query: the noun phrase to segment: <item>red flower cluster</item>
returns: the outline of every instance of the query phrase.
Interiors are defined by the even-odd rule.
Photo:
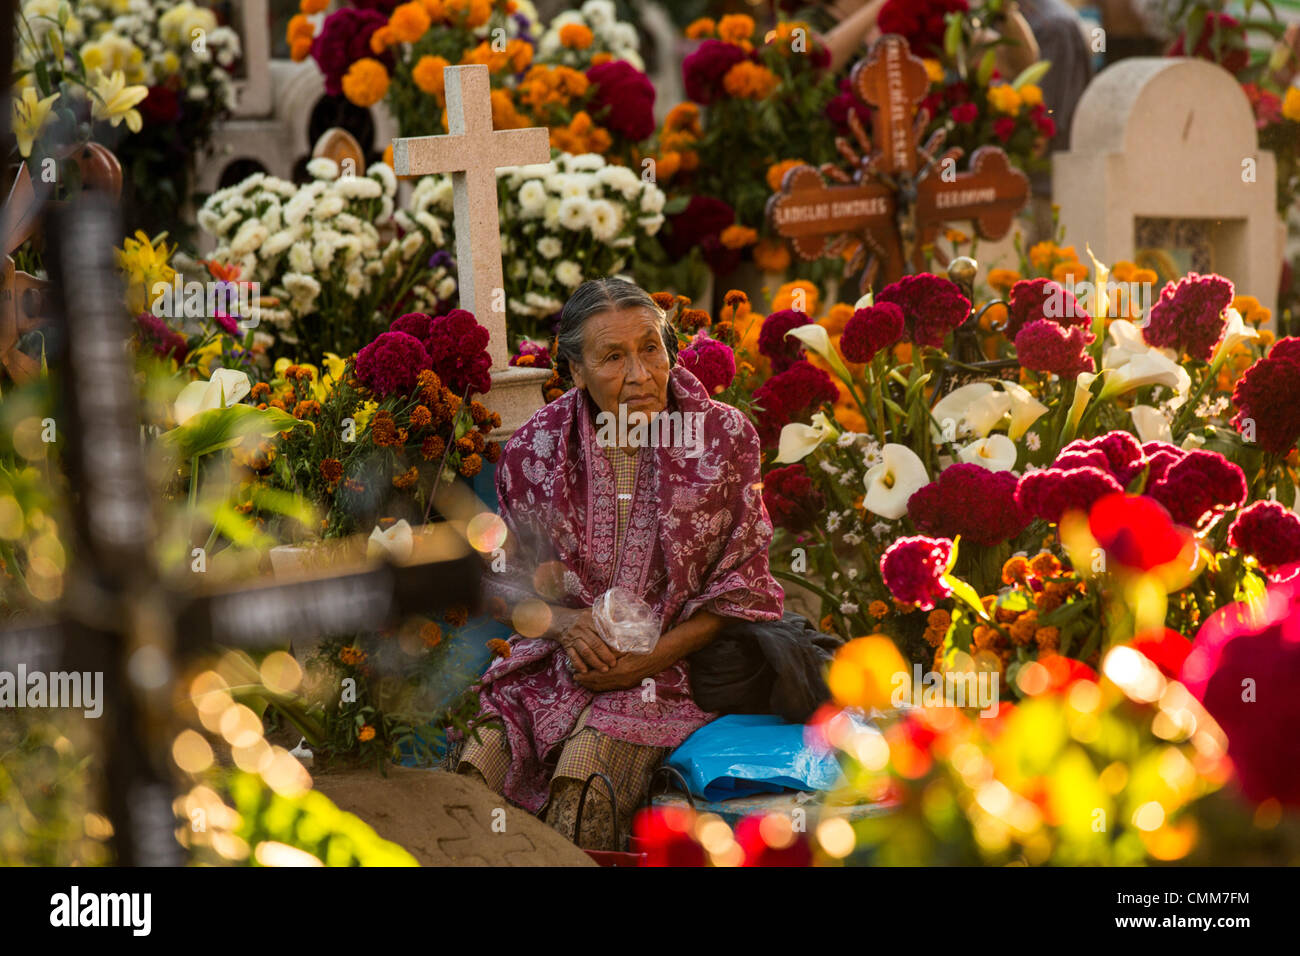
[[[880,568],[884,583],[896,600],[916,605],[922,610],[932,610],[937,601],[950,597],[952,591],[943,581],[951,557],[953,542],[947,539],[918,536],[898,538],[881,557]]]
[[[678,355],[678,363],[693,374],[704,386],[710,395],[715,395],[725,390],[733,382],[736,372],[736,361],[732,349],[723,343],[699,334]]]
[[[431,359],[423,344],[411,334],[400,331],[390,331],[381,334],[372,342],[360,350],[355,361],[357,377],[367,388],[382,399],[400,392],[410,392],[414,387],[420,372],[431,367]]]
[[[724,274],[734,268],[741,256],[740,250],[730,250],[722,245],[719,237],[721,232],[735,221],[735,213],[732,207],[722,200],[697,194],[692,196],[683,212],[670,215],[662,241],[670,259],[681,260],[696,246],[700,247],[707,263],[715,273]]]
[[[1016,492],[1016,502],[1025,515],[1057,524],[1063,515],[1070,510],[1088,511],[1096,501],[1107,495],[1123,491],[1123,486],[1108,472],[1093,466],[1068,468],[1052,467],[1023,475],[1019,480]]]
[[[1167,451],[1162,461],[1163,471],[1155,481],[1148,478],[1145,493],[1166,507],[1177,523],[1198,530],[1204,522],[1216,520],[1221,511],[1240,507],[1247,500],[1248,488],[1243,470],[1219,453],[1206,450],[1184,451],[1180,460],[1169,462]]]
[[[487,329],[478,324],[472,313],[462,309],[454,309],[444,316],[432,317],[429,322],[429,333],[424,343],[432,362],[432,367],[446,387],[456,394],[486,394],[491,388],[490,368],[492,360],[486,350],[490,335]]]
[[[837,95],[827,103],[825,114],[839,134],[848,136],[851,132],[848,119],[850,114],[856,114],[864,129],[870,129],[871,115],[870,107],[861,100],[853,90],[849,79],[846,75],[840,81]]]
[[[317,64],[323,76],[326,92],[332,96],[342,95],[342,79],[354,62],[362,58],[374,56],[370,44],[371,37],[379,29],[387,26],[388,16],[378,10],[342,8],[329,15],[312,43],[310,54]],[[378,57],[391,70],[393,64],[391,55],[387,52]]]
[[[1150,307],[1149,322],[1143,332],[1144,340],[1151,346],[1172,348],[1181,355],[1185,353],[1202,361],[1209,361],[1225,327],[1226,319],[1223,313],[1232,301],[1235,289],[1229,280],[1216,274],[1202,275],[1191,271],[1176,283],[1167,283],[1156,302]]]
[[[844,357],[850,361],[862,363],[870,362],[879,351],[894,344],[901,337],[904,327],[904,316],[900,307],[892,303],[884,302],[856,311],[846,324],[843,331],[840,344]]]
[[[594,93],[587,106],[598,114],[603,125],[630,140],[639,141],[649,137],[655,130],[654,106],[655,89],[648,77],[625,60],[611,60],[593,66],[586,71],[587,78],[595,87]]]
[[[908,512],[918,530],[928,535],[950,538],[961,536],[964,541],[983,546],[994,546],[1019,534],[1029,523],[1016,504],[1017,477],[1008,471],[994,472],[972,463],[958,463],[944,469],[937,480],[915,492],[908,501]]]
[[[537,368],[551,368],[553,363],[549,350],[546,346],[525,339],[520,344],[518,352],[510,358],[508,365]]]
[[[735,64],[752,57],[739,46],[712,38],[703,40],[698,48],[684,59],[682,66],[685,91],[688,98],[703,105],[709,105],[717,98],[726,96],[722,79]]]
[[[942,347],[946,334],[961,325],[969,316],[970,302],[949,279],[923,273],[904,277],[884,288],[875,298],[875,304],[891,303],[902,309],[909,338],[916,345]]]
[[[1294,729],[1300,719],[1300,695],[1294,693],[1300,679],[1300,592],[1293,586],[1271,587],[1262,608],[1239,604],[1227,605],[1212,614],[1198,632],[1179,678],[1215,719],[1228,737],[1228,753],[1244,793],[1252,802],[1273,798],[1287,805],[1300,806],[1300,761],[1280,757],[1294,751]],[[1248,677],[1257,692],[1248,696],[1241,692]]]
[[[1014,338],[1019,363],[1024,368],[1055,374],[1064,378],[1073,378],[1083,372],[1095,372],[1095,363],[1092,356],[1084,350],[1096,340],[1091,331],[1076,326],[1064,327],[1049,319],[1038,319],[1024,326]]]
[[[754,403],[762,409],[762,414],[757,416],[757,428],[762,446],[769,447],[776,443],[784,426],[826,403],[833,403],[838,399],[839,391],[828,373],[803,359],[792,364],[788,369],[773,376],[754,391]]]
[[[1230,546],[1254,557],[1265,570],[1271,573],[1300,561],[1300,518],[1277,501],[1257,501],[1239,513],[1229,528],[1227,540]]]
[[[1089,530],[1110,559],[1132,569],[1148,571],[1177,559],[1187,545],[1190,536],[1176,527],[1168,511],[1155,499],[1140,495],[1128,495],[1121,492],[1103,496],[1092,505],[1089,512]]]
[[[1249,55],[1239,21],[1225,13],[1207,11],[1204,18],[1202,29],[1195,47],[1190,55],[1218,63],[1231,73],[1236,74],[1248,65]],[[1186,34],[1180,34],[1168,51],[1167,56],[1186,56]],[[1217,45],[1219,53],[1214,53]]]
[[[1127,487],[1130,481],[1139,474],[1147,463],[1147,457],[1143,447],[1131,433],[1120,431],[1113,431],[1097,438],[1075,440],[1066,445],[1058,455],[1053,467],[1068,468],[1091,466],[1109,472],[1122,486]]]
[[[1278,341],[1266,356],[1247,369],[1234,387],[1233,400],[1239,410],[1232,420],[1232,425],[1249,438],[1253,438],[1265,451],[1278,455],[1286,454],[1300,438],[1300,338],[1286,338]]]
[[[178,362],[183,361],[188,351],[187,340],[183,335],[169,328],[163,320],[147,312],[136,316],[137,327],[136,338],[141,348],[151,348],[157,356],[174,358]]]
[[[813,323],[808,315],[800,311],[786,309],[768,315],[764,320],[761,327],[758,342],[759,352],[770,360],[773,372],[783,372],[804,355],[801,343],[798,339],[785,337],[790,329]]]
[[[1008,301],[1006,326],[1002,330],[1007,339],[1014,341],[1019,332],[1027,325],[1038,320],[1047,319],[1065,327],[1076,326],[1087,330],[1091,325],[1092,318],[1076,297],[1057,282],[1044,278],[1017,281],[1011,288]]]
[[[769,516],[774,525],[795,534],[808,530],[824,508],[824,499],[801,462],[771,470],[764,478],[762,497]]]
[[[942,51],[946,14],[950,12],[966,12],[968,8],[967,0],[888,0],[879,13],[877,24],[882,34],[899,34],[906,38],[913,51],[922,56],[935,55]]]

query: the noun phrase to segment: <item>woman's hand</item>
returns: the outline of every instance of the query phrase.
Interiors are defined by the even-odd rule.
[[[643,679],[657,673],[664,669],[653,654],[626,653],[618,656],[616,664],[607,671],[591,670],[574,675],[576,682],[590,691],[600,692],[632,688],[640,685]]]
[[[557,622],[559,633],[554,637],[564,648],[577,676],[592,672],[607,672],[618,664],[618,656],[604,641],[596,627],[591,609],[578,610],[569,608],[568,620],[561,619]]]

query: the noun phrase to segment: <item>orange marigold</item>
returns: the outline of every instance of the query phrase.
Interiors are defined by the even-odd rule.
[[[424,5],[416,0],[396,6],[390,18],[388,25],[396,40],[401,43],[415,43],[430,29],[432,18]]]
[[[989,271],[987,279],[988,285],[1000,295],[1005,296],[1014,284],[1022,279],[1021,274],[1015,270],[1003,268],[996,268]]]
[[[740,44],[747,43],[753,35],[755,28],[755,21],[747,15],[741,14],[730,14],[722,17],[717,24],[717,37],[727,43]]]
[[[342,648],[339,653],[340,661],[344,664],[351,667],[358,667],[366,661],[368,655],[362,649],[350,645]]]
[[[429,621],[421,626],[419,633],[422,642],[426,647],[431,648],[435,647],[441,643],[442,637],[441,627],[435,622]]]
[[[367,108],[379,102],[386,95],[389,84],[389,75],[383,64],[375,59],[367,57],[356,60],[349,68],[342,81],[343,93],[349,101],[358,106]]]
[[[769,166],[766,173],[766,181],[770,190],[776,192],[780,190],[784,177],[789,170],[801,165],[807,165],[803,159],[786,159]]]
[[[376,731],[374,727],[368,724],[362,726],[358,732],[358,740],[361,742],[367,742],[373,739],[376,735]]]
[[[888,615],[891,607],[884,601],[878,599],[870,602],[867,609],[869,615],[873,618],[878,620]]]
[[[1024,646],[1033,638],[1037,625],[1038,613],[1034,610],[1027,610],[1021,614],[1009,628],[1009,633],[1012,641],[1018,645]]]
[[[711,324],[711,318],[705,310],[693,308],[686,308],[681,311],[677,318],[677,325],[684,331],[692,334]]]
[[[382,408],[375,413],[370,424],[370,432],[375,445],[382,447],[392,447],[402,444],[398,439],[398,430],[390,412]]]
[[[400,490],[407,490],[414,486],[420,476],[418,470],[414,465],[401,475],[397,476],[392,479],[392,483],[394,487]]]
[[[1040,649],[1056,651],[1059,646],[1059,628],[1052,626],[1037,629],[1034,633],[1034,641]]]
[[[303,419],[313,417],[320,414],[321,407],[318,401],[308,399],[298,402],[294,409],[293,414],[295,418]]]
[[[451,626],[457,628],[462,627],[468,622],[468,607],[464,605],[454,605],[445,611],[443,616],[445,621]]]
[[[427,94],[442,97],[445,91],[444,69],[451,63],[441,56],[427,55],[421,57],[412,71],[412,78],[419,89]]]
[[[492,653],[495,656],[508,659],[511,654],[511,649],[510,645],[506,640],[495,638],[486,642],[486,646]]]
[[[460,474],[465,477],[474,477],[481,471],[483,463],[483,459],[480,454],[474,453],[462,459],[459,469]]]
[[[1001,573],[1001,578],[1004,584],[1010,585],[1023,584],[1029,566],[1025,556],[1013,556],[1004,563]]]
[[[326,481],[332,484],[336,483],[341,479],[343,470],[341,461],[334,458],[325,458],[320,462],[319,469],[322,476]]]
[[[501,453],[501,444],[498,442],[490,442],[484,450],[484,458],[490,463],[494,464],[499,460]]]
[[[1055,576],[1061,572],[1062,566],[1059,560],[1048,551],[1042,551],[1029,561],[1029,570],[1038,577],[1043,578]]]
[[[441,459],[445,451],[446,447],[445,441],[442,436],[434,434],[426,437],[423,442],[421,448],[421,454],[424,460],[428,460]]]
[[[410,412],[410,425],[414,428],[422,428],[430,424],[432,420],[432,414],[428,408],[422,404],[417,406]]]
[[[258,382],[252,386],[250,393],[250,399],[253,401],[259,401],[264,397],[269,395],[271,391],[270,386],[264,382]]]
[[[690,23],[685,30],[685,36],[689,39],[703,39],[713,36],[716,30],[716,23],[713,18],[705,17],[701,17]]]
[[[780,84],[780,79],[767,67],[746,60],[735,64],[728,70],[723,79],[723,87],[729,95],[736,98],[745,98],[757,100],[765,99],[773,93]]]
[[[733,224],[723,229],[719,237],[720,241],[725,248],[736,250],[751,245],[757,241],[758,235],[757,230],[741,225]]]
[[[792,259],[786,244],[780,240],[765,239],[757,243],[753,251],[753,256],[755,263],[762,271],[772,273],[782,273],[790,267]]]
[[[935,609],[930,612],[927,617],[928,626],[939,629],[947,630],[951,623],[951,616],[950,612],[944,609]]]
[[[592,45],[594,38],[592,31],[586,25],[578,23],[571,23],[563,25],[559,32],[560,43],[565,47],[576,50],[586,50]]]

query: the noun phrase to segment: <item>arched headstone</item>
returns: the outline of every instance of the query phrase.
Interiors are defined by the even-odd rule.
[[[1265,307],[1275,309],[1285,230],[1275,208],[1276,162],[1272,152],[1259,148],[1253,111],[1239,83],[1225,70],[1204,60],[1181,58],[1131,58],[1106,68],[1087,87],[1073,117],[1070,151],[1054,155],[1053,192],[1067,241],[1082,253],[1085,242],[1103,263],[1134,259],[1141,250],[1181,271],[1208,269],[1231,278],[1241,293],[1256,296]]]

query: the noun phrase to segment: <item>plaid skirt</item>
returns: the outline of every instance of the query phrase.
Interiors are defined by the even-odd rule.
[[[668,753],[668,748],[639,745],[608,736],[586,726],[590,707],[586,708],[560,748],[551,780],[549,800],[539,813],[546,823],[586,850],[621,850],[625,847],[633,814],[647,794],[651,774]],[[501,794],[511,758],[504,732],[497,726],[478,728],[479,741],[468,736],[456,766],[456,772],[480,776],[489,789]],[[581,835],[574,832],[580,791],[591,774],[599,772],[607,774],[613,782],[618,811],[618,826],[616,830],[606,788],[600,782],[594,783],[584,805]]]

